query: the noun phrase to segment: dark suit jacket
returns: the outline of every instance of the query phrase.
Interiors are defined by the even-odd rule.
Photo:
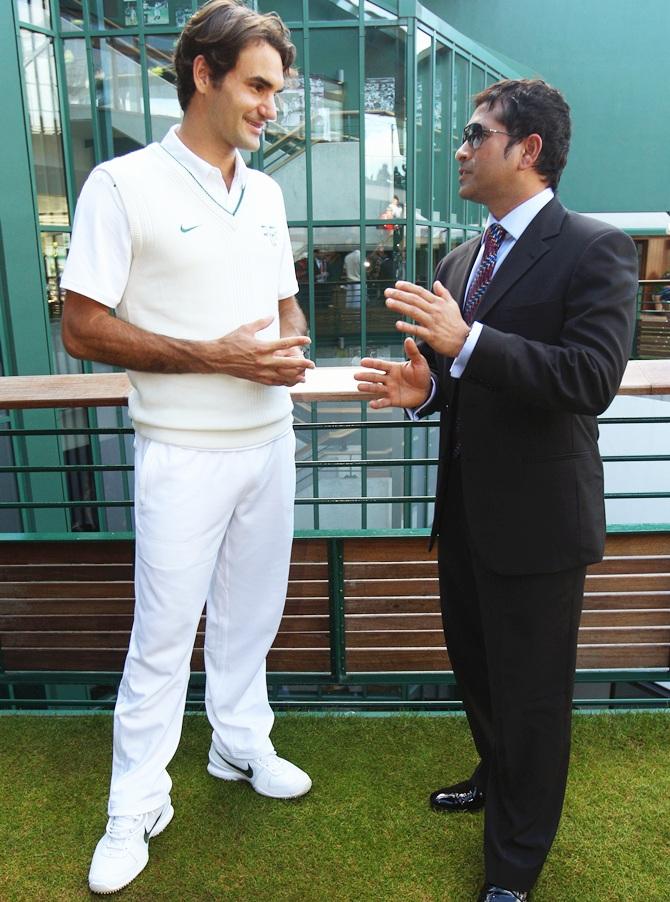
[[[617,392],[631,348],[637,288],[637,257],[632,240],[616,228],[566,210],[555,197],[534,219],[498,269],[475,315],[484,326],[462,377],[455,381],[449,372],[453,360],[422,346],[439,388],[428,412],[441,410],[440,458],[433,538],[439,531],[457,411],[464,499],[472,541],[485,566],[498,573],[550,573],[587,564],[602,558],[605,529],[602,462],[598,453],[596,416],[606,409]],[[435,275],[462,306],[466,283],[481,241],[478,237],[457,248],[439,263]]]

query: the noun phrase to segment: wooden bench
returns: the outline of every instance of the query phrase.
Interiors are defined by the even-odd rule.
[[[441,629],[436,558],[427,552],[426,536],[297,537],[294,545],[285,613],[268,661],[268,671],[331,682],[384,681],[380,674],[414,673],[418,682],[440,682],[450,667]],[[132,622],[133,598],[133,542],[89,539],[57,542],[16,540],[0,542],[0,645],[5,682],[11,681],[12,672],[64,671],[118,673],[122,668]],[[622,672],[659,668],[656,679],[670,679],[670,533],[621,533],[608,536],[605,561],[589,568],[579,640],[578,669]],[[195,673],[203,670],[204,618],[199,629],[191,665]]]

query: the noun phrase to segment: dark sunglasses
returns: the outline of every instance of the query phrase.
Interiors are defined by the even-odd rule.
[[[509,133],[496,129],[491,129],[483,127],[480,123],[471,123],[464,128],[462,138],[462,143],[469,143],[473,150],[477,150],[486,138],[493,134],[501,134],[512,137]]]

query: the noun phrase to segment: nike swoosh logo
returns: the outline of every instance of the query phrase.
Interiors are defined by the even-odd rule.
[[[215,752],[220,759],[228,766],[234,769],[250,779],[253,775],[252,767],[248,765],[246,769],[241,768],[226,759],[215,750]]]
[[[183,225],[179,226],[182,233],[186,233],[191,231],[201,226],[198,224],[193,226],[188,227],[184,227]]]
[[[144,841],[148,844],[151,834],[162,814],[162,810],[151,828],[147,832],[146,826],[144,832]]]

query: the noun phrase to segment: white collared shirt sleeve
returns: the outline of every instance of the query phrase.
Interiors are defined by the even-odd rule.
[[[466,367],[472,353],[475,347],[482,329],[482,323],[476,321],[471,325],[471,330],[460,352],[453,361],[450,370],[450,375],[454,378],[460,378]]]
[[[116,308],[121,300],[125,290],[132,260],[132,247],[128,219],[118,191],[110,174],[101,170],[94,170],[83,186],[76,208],[69,252],[61,280],[61,287],[88,297],[111,308]]]
[[[404,408],[405,413],[411,421],[417,421],[422,417],[422,412],[434,399],[437,389],[436,381],[432,375],[431,378],[431,387],[429,395],[425,401],[417,408]]]

